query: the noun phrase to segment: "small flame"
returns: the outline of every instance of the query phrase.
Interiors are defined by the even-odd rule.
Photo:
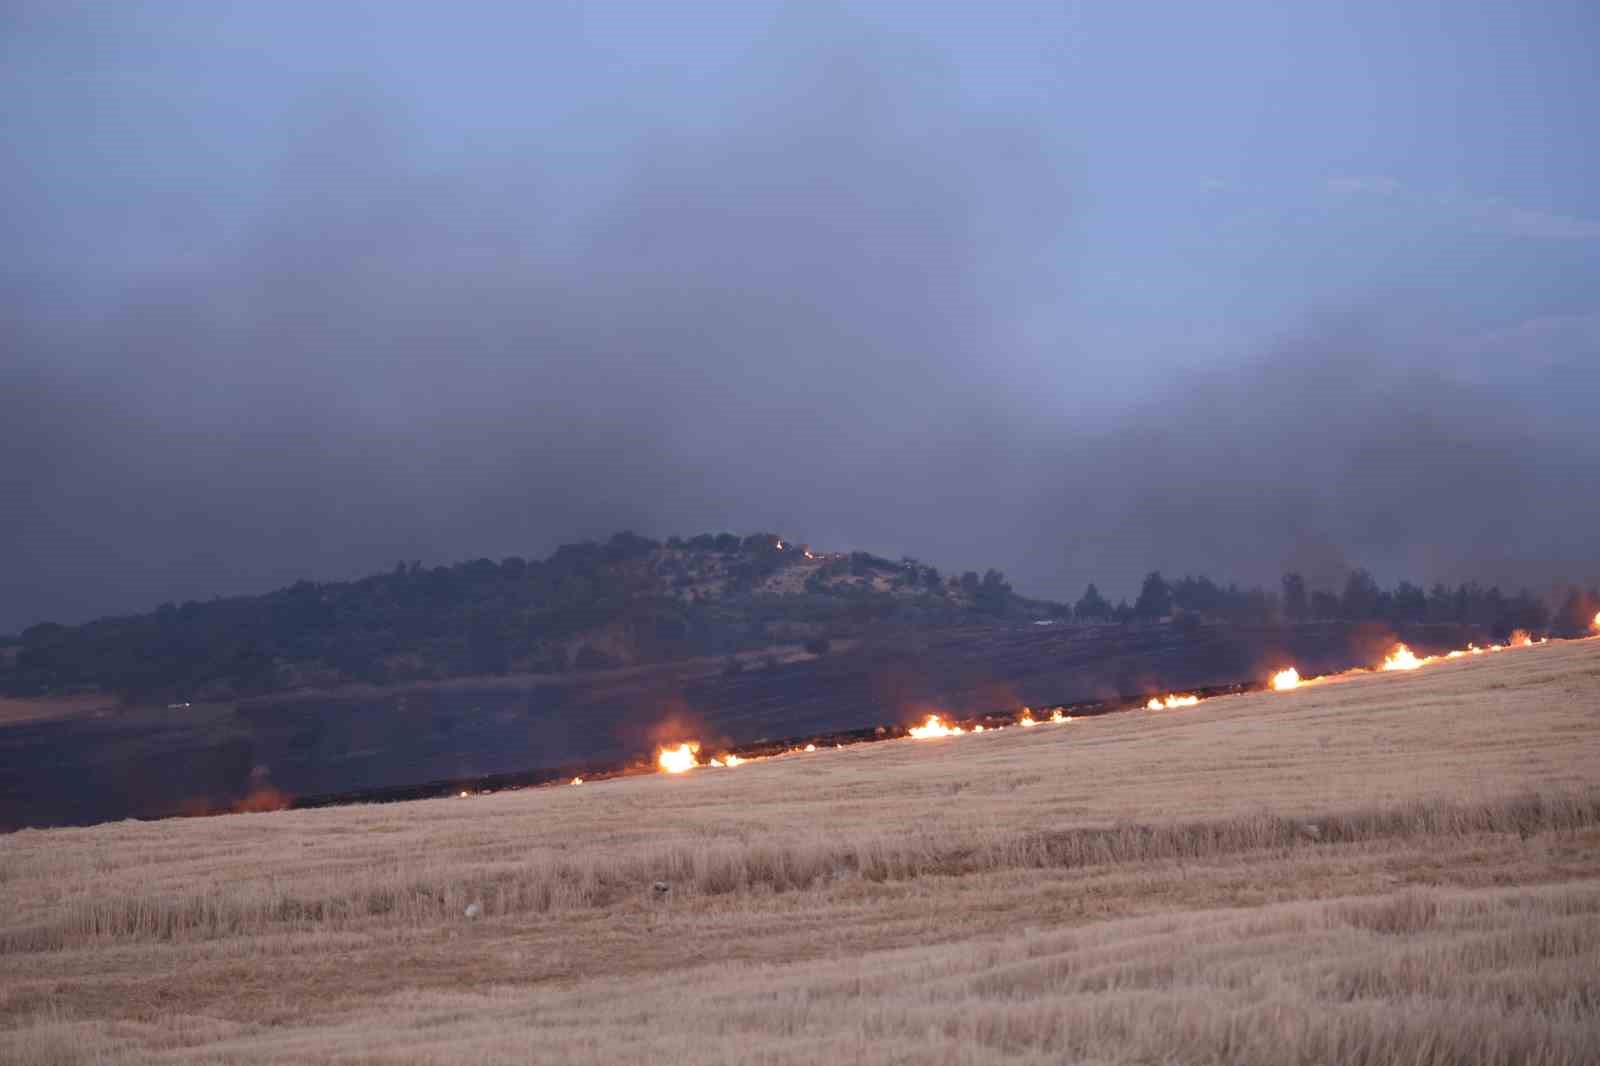
[[[816,745],[813,743],[808,743],[803,750],[804,752],[808,753],[812,753],[816,751]]]
[[[1062,710],[1058,708],[1051,715],[1050,722],[1058,724],[1070,722],[1073,720],[1070,716],[1065,715]]]
[[[1199,696],[1189,695],[1174,695],[1170,694],[1164,698],[1154,697],[1145,705],[1148,710],[1175,709],[1181,707],[1197,705],[1200,701]]]
[[[1426,658],[1419,659],[1404,643],[1396,645],[1389,655],[1383,661],[1380,668],[1384,671],[1404,671],[1415,670],[1430,660]]]
[[[467,798],[469,794],[467,791],[462,791],[458,793],[458,798]]]
[[[1292,666],[1274,673],[1271,679],[1272,689],[1279,691],[1285,691],[1297,688],[1301,682],[1301,678],[1296,668]]]
[[[1025,727],[1033,727],[1039,723],[1032,717],[1031,708],[1024,707],[1021,713],[1021,716],[1018,721],[1018,725]]]
[[[909,731],[909,735],[915,739],[926,739],[959,735],[964,731],[959,728],[945,724],[937,714],[930,714],[923,725],[912,727]]]
[[[695,767],[699,744],[694,742],[684,742],[675,747],[659,749],[657,757],[658,767],[664,772],[674,774],[683,773]]]
[[[584,782],[583,778],[579,777],[574,777],[570,782],[572,786],[581,786]]]
[[[1534,643],[1529,633],[1525,630],[1521,629],[1517,629],[1512,632],[1509,642],[1510,646],[1515,647],[1531,646]]]
[[[981,733],[985,731],[985,727],[981,723],[974,726],[972,732],[976,734],[977,733]]]
[[[1600,611],[1597,611],[1591,623],[1590,628],[1597,633],[1600,633]]]

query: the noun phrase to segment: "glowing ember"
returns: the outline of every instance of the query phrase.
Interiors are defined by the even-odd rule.
[[[1380,668],[1384,671],[1405,671],[1417,669],[1425,663],[1428,659],[1420,659],[1404,644],[1397,644],[1391,652],[1383,661]]]
[[[1274,674],[1271,679],[1272,689],[1279,691],[1285,691],[1297,688],[1301,682],[1301,678],[1296,668],[1291,666]]]
[[[1147,710],[1175,709],[1181,707],[1197,705],[1200,701],[1199,696],[1187,695],[1169,695],[1164,698],[1153,697],[1146,705]]]
[[[915,739],[926,739],[959,735],[964,731],[959,728],[945,724],[937,714],[930,714],[923,725],[912,727],[909,731],[909,735]]]
[[[663,772],[676,774],[685,772],[695,767],[699,744],[692,742],[685,742],[671,748],[662,748],[658,751],[657,760],[658,766]]]

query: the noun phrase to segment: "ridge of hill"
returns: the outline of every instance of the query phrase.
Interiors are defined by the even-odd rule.
[[[424,568],[418,562],[352,581],[300,582],[268,593],[165,605],[145,614],[101,619],[74,627],[48,623],[26,629],[12,648],[0,649],[0,692],[18,696],[113,693],[130,702],[181,703],[352,683],[385,684],[474,676],[598,670],[722,654],[736,670],[742,654],[758,649],[824,655],[832,643],[884,624],[944,627],[984,620],[1023,620],[1071,614],[1066,606],[1017,596],[998,570],[947,578],[910,557],[894,561],[864,552],[816,552],[772,534],[705,534],[660,542],[624,531],[605,541],[564,545],[543,561],[514,557]]]

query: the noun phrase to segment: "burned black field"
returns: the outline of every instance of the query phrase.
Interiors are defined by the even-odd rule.
[[[1422,652],[1462,646],[1483,635],[1460,625],[1394,627],[1340,623],[1291,625],[976,626],[863,643],[825,656],[757,661],[736,673],[712,659],[587,674],[467,679],[381,688],[355,686],[185,707],[107,707],[0,726],[0,827],[14,828],[218,812],[260,805],[319,805],[347,800],[398,799],[469,788],[531,784],[575,773],[615,772],[648,761],[655,745],[689,737],[727,746],[750,746],[902,726],[931,711],[962,717],[1014,712],[1020,706],[1100,705],[1092,710],[1113,710],[1163,691],[1260,683],[1275,666],[1294,661],[1304,673],[1326,673],[1369,664],[1396,637]]]

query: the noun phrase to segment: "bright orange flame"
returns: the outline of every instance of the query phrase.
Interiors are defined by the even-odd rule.
[[[581,786],[584,782],[581,777],[574,777],[571,781],[571,785],[576,786]]]
[[[1396,645],[1389,655],[1383,660],[1380,668],[1384,671],[1405,671],[1414,670],[1431,661],[1431,657],[1419,658],[1403,643]]]
[[[930,714],[923,725],[912,727],[909,731],[909,735],[915,739],[926,739],[959,735],[964,731],[960,728],[945,724],[937,714]]]
[[[695,767],[699,744],[695,742],[685,742],[671,748],[664,747],[658,750],[657,763],[661,771],[674,774],[683,773]]]
[[[1534,643],[1529,633],[1525,630],[1521,629],[1517,629],[1512,632],[1509,642],[1512,647],[1530,646]]]
[[[1285,691],[1297,688],[1301,682],[1301,678],[1296,668],[1291,666],[1275,673],[1271,679],[1272,689],[1279,691]]]
[[[1022,712],[1018,722],[1019,725],[1025,727],[1031,727],[1039,724],[1032,716],[1030,708],[1025,707]]]
[[[817,751],[815,743],[808,743],[803,750],[803,751],[807,753],[811,753]]]
[[[1600,634],[1600,612],[1597,612],[1594,617],[1591,623],[1591,629]]]
[[[1187,695],[1176,695],[1170,694],[1164,698],[1154,697],[1149,700],[1145,707],[1149,710],[1174,709],[1181,707],[1197,705],[1200,701],[1199,696]]]
[[[1058,707],[1051,715],[1050,721],[1057,724],[1069,722],[1073,720],[1070,716],[1065,715]]]

